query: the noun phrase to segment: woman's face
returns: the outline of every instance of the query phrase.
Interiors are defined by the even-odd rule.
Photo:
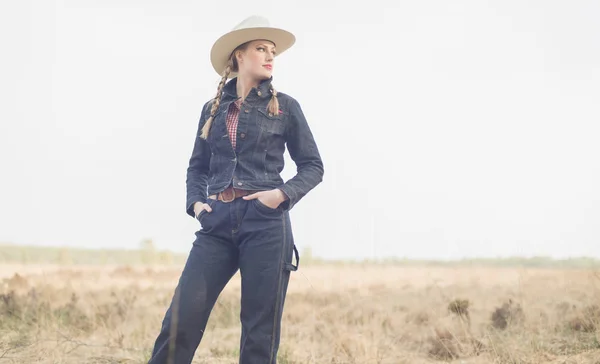
[[[248,77],[252,79],[261,80],[270,78],[273,72],[273,67],[274,57],[276,52],[274,43],[266,40],[256,40],[249,43],[245,50],[236,53],[238,68],[239,69],[238,74],[244,77]]]

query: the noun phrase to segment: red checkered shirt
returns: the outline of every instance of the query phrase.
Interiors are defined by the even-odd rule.
[[[242,101],[241,98],[231,103],[228,112],[226,120],[226,124],[231,143],[234,150],[236,149],[236,136],[237,132],[238,120],[240,110]]]

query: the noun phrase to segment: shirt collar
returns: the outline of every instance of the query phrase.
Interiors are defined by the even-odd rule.
[[[242,101],[241,98],[238,98],[233,102],[230,104],[237,109],[240,110],[241,108]]]

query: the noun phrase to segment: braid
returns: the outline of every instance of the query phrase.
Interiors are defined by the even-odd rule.
[[[279,105],[277,97],[277,92],[274,88],[272,84],[270,86],[270,90],[272,94],[271,100],[270,100],[268,105],[267,106],[269,113],[276,116],[279,115]]]
[[[203,127],[200,137],[206,140],[208,136],[214,116],[219,107],[223,88],[233,67],[233,60],[234,59],[230,58],[227,65],[217,89],[217,93],[214,99],[214,101],[210,112],[210,116]]]

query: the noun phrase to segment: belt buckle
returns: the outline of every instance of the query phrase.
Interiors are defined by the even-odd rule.
[[[222,199],[222,202],[229,203],[233,201],[236,197],[236,193],[235,188],[231,188],[230,190],[231,190],[233,195],[231,199],[229,200],[225,200],[223,197],[223,192],[225,191],[221,192]],[[227,191],[227,190],[228,189],[224,190]]]

